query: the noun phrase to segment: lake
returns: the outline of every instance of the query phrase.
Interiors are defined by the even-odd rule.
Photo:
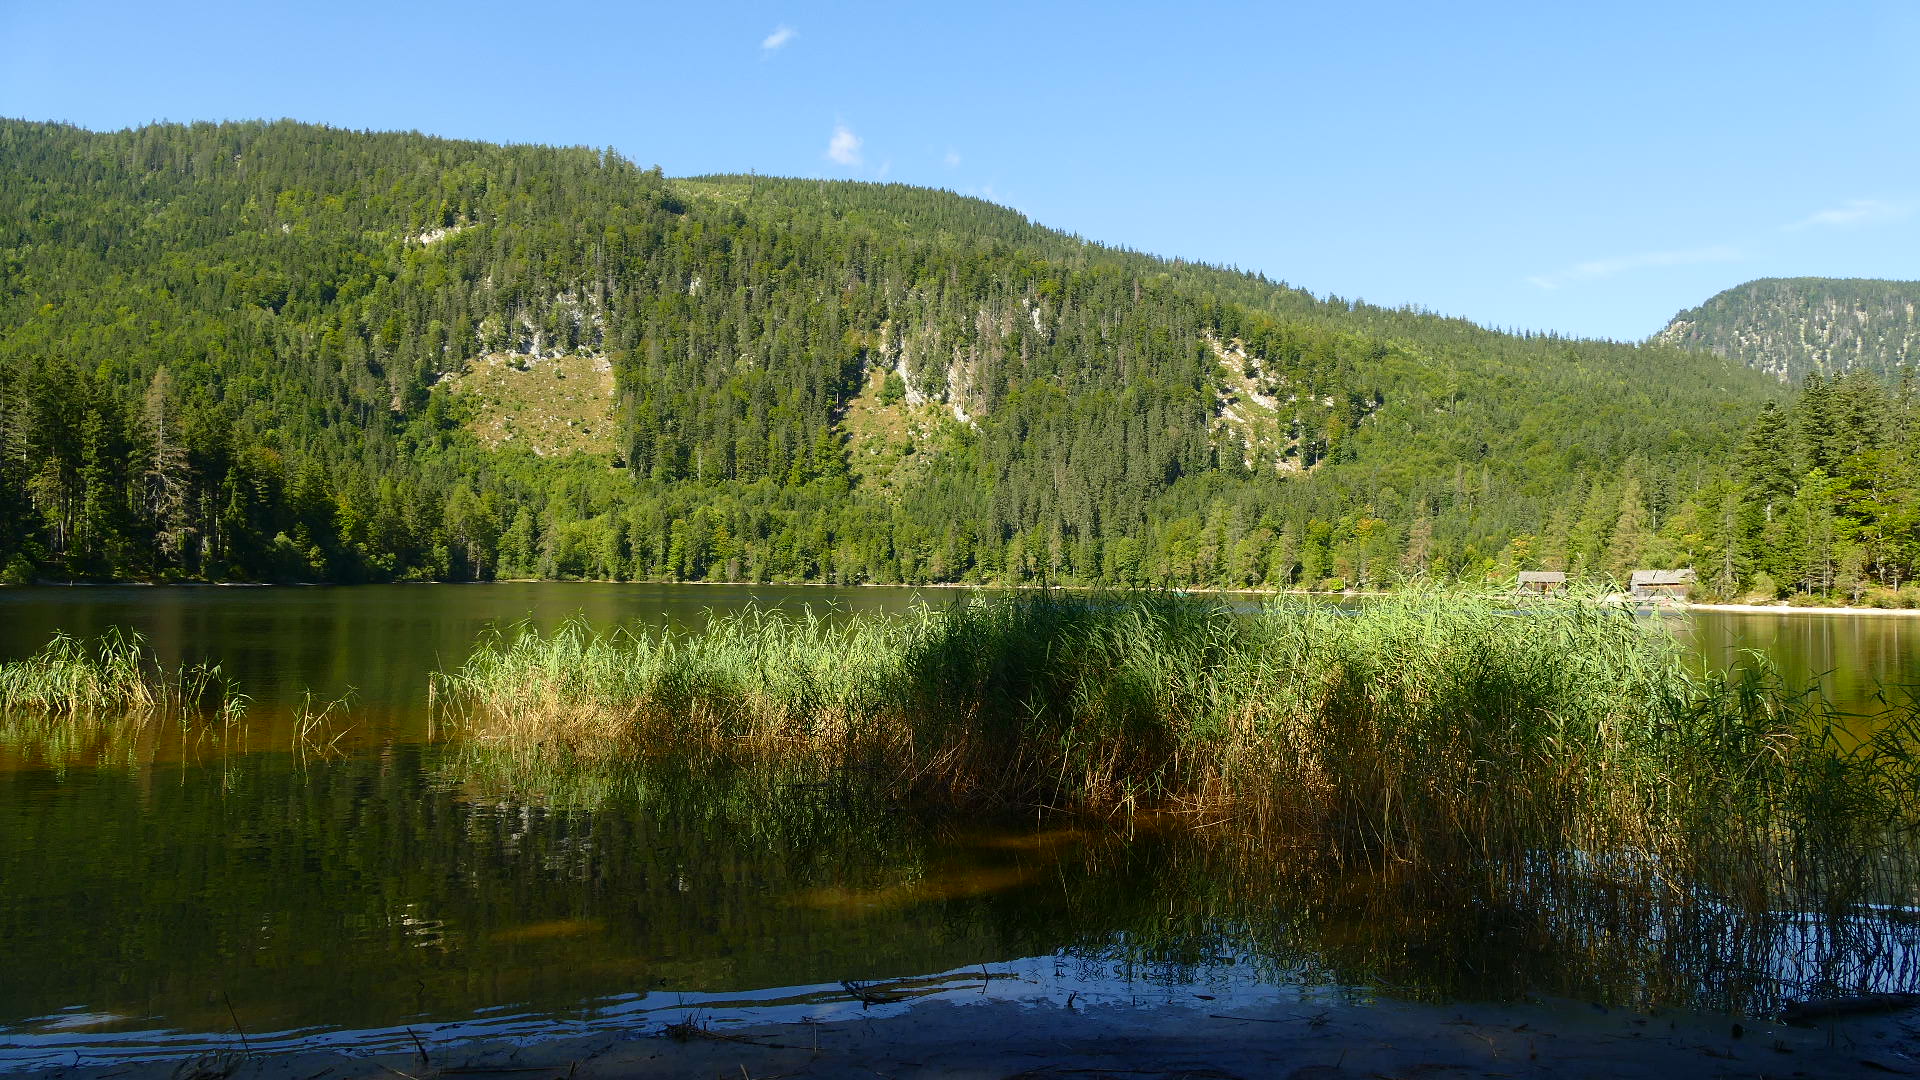
[[[254,701],[245,739],[214,745],[0,746],[0,1067],[84,1056],[167,1053],[230,1045],[244,1031],[254,1047],[346,1042],[400,1047],[414,1036],[543,1035],[702,1016],[840,1016],[896,1012],[922,996],[1005,995],[1022,1000],[1245,1003],[1383,994],[1431,1000],[1557,996],[1616,1003],[1739,1008],[1743,988],[1648,967],[1637,942],[1567,949],[1579,926],[1489,923],[1471,911],[1417,920],[1376,909],[1366,880],[1273,887],[1176,829],[1065,829],[1028,822],[919,822],[808,790],[770,794],[750,777],[662,777],[639,793],[580,807],[490,787],[427,735],[426,673],[459,663],[480,633],[524,621],[699,625],[707,612],[755,604],[846,615],[952,602],[952,590],[531,583],[337,588],[116,587],[0,589],[0,657],[31,654],[56,630],[89,637],[114,626],[143,633],[165,659],[217,661]],[[1817,680],[1842,707],[1868,710],[1878,686],[1920,684],[1920,621],[1887,617],[1696,613],[1675,626],[1709,664],[1758,648],[1792,681]],[[339,754],[302,753],[288,733],[302,705],[346,699]],[[1905,948],[1888,948],[1860,978],[1889,985],[1906,976]],[[841,984],[881,984],[905,1000],[857,1000]]]

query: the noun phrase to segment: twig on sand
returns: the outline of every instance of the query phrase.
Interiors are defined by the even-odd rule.
[[[776,1049],[807,1049],[796,1045],[760,1041],[752,1038],[714,1031],[690,1017],[677,1023],[667,1025],[661,1033],[679,1041],[696,1038]]]
[[[1317,1014],[1307,1015],[1294,1015],[1278,1018],[1263,1018],[1239,1016],[1224,1014],[1208,1014],[1209,1018],[1250,1022],[1276,1023],[1305,1022],[1312,1026],[1319,1026],[1326,1023],[1328,1015],[1325,1011]]]
[[[186,1059],[176,1066],[169,1080],[222,1080],[232,1074],[243,1059],[240,1055],[227,1052],[205,1055]]]

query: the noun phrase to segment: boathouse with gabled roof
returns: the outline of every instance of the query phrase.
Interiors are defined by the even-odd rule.
[[[1629,585],[1629,596],[1635,599],[1670,599],[1682,601],[1686,600],[1696,579],[1695,571],[1691,569],[1671,569],[1667,570],[1637,570],[1633,572]]]
[[[1567,576],[1564,572],[1546,571],[1523,571],[1518,574],[1517,591],[1524,593],[1546,594],[1563,591],[1567,586]]]

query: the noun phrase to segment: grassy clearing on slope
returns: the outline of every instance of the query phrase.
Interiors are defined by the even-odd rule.
[[[942,453],[952,450],[960,424],[944,406],[928,402],[910,404],[904,397],[904,386],[898,374],[878,364],[868,370],[859,392],[849,400],[838,425],[848,434],[850,468],[857,483],[867,491],[896,494],[908,489]]]
[[[611,455],[615,452],[614,377],[608,361],[583,354],[546,358],[491,353],[474,360],[466,371],[448,382],[452,392],[472,404],[466,427],[483,443],[492,448],[523,446],[542,456],[557,457],[575,453]]]

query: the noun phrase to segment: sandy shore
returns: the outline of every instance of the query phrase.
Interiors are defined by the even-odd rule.
[[[424,1043],[424,1052],[363,1054],[347,1049],[193,1059],[178,1058],[47,1068],[22,1075],[59,1080],[346,1080],[498,1077],[502,1080],[589,1080],[624,1077],[785,1078],[1022,1078],[1071,1077],[1335,1080],[1346,1078],[1639,1077],[1662,1078],[1920,1076],[1920,1015],[1898,1013],[1849,1019],[1816,1029],[1694,1015],[1639,1015],[1577,1004],[1503,1006],[1271,1005],[1217,1013],[1200,999],[1191,1008],[1065,1007],[991,1000],[969,1005],[935,1001],[887,1018],[712,1027],[694,1035],[672,1038],[660,1027],[523,1043]]]
[[[1920,617],[1920,609],[1887,609],[1867,607],[1795,607],[1783,604],[1767,605],[1688,603],[1685,610],[1696,611],[1774,614],[1851,615]]]

